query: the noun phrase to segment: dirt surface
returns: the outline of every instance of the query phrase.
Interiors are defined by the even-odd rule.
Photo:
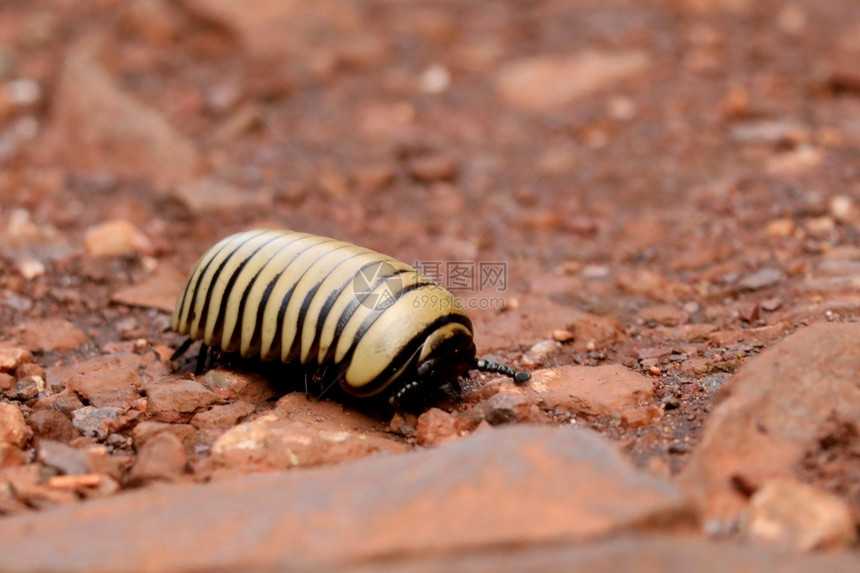
[[[697,512],[662,507],[688,530],[775,542],[792,548],[850,547],[854,556],[860,513],[860,402],[856,323],[860,317],[860,6],[854,1],[667,0],[594,2],[316,2],[157,0],[77,2],[7,1],[0,22],[0,524],[39,510],[159,491],[165,482],[187,487],[254,474],[406,455],[437,446],[442,453],[492,426],[532,423],[598,432],[635,472],[685,492]],[[302,383],[248,363],[224,362],[196,377],[193,356],[167,364],[182,337],[167,330],[176,297],[197,258],[224,235],[256,227],[286,228],[331,236],[375,249],[419,267],[463,299],[474,321],[479,355],[533,372],[532,382],[520,389],[504,378],[481,373],[419,415],[306,399]],[[817,516],[768,528],[774,506],[807,486]],[[636,518],[614,518],[593,536],[624,529],[658,510],[631,504]],[[456,543],[447,537],[413,551],[444,560]],[[731,457],[760,438],[764,461]],[[534,533],[534,544],[567,536],[563,528]],[[512,542],[502,534],[465,546]],[[342,561],[364,563],[377,554],[361,554]],[[767,480],[792,479],[774,490]]]

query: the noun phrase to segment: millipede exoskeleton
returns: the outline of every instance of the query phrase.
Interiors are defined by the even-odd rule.
[[[530,374],[477,358],[471,321],[454,295],[409,265],[366,248],[325,237],[284,230],[254,230],[228,236],[205,253],[194,268],[175,307],[171,328],[190,337],[174,354],[173,360],[184,352],[193,340],[203,340],[197,366],[200,371],[209,347],[260,359],[302,364],[323,386],[337,384],[348,394],[357,397],[385,396],[395,408],[447,383],[455,382],[471,370],[504,373],[520,384],[530,379]]]

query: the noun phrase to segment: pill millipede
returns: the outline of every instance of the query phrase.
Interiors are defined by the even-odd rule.
[[[196,370],[202,370],[209,347],[244,357],[301,366],[324,390],[337,384],[348,395],[359,398],[384,397],[395,409],[419,403],[432,391],[468,375],[471,370],[505,374],[521,385],[529,380],[531,374],[476,357],[472,324],[458,298],[412,267],[378,252],[331,238],[287,230],[253,230],[230,235],[208,250],[195,265],[176,304],[171,329],[189,337],[171,357],[172,362],[182,355],[194,340],[202,341]]]

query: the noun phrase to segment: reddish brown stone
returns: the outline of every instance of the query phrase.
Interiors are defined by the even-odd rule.
[[[142,385],[141,378],[136,372],[121,368],[115,368],[105,365],[104,367],[91,369],[87,372],[74,375],[67,381],[67,388],[77,393],[84,400],[95,407],[116,407],[124,409],[130,408],[136,400],[140,398],[139,390]]]
[[[622,427],[629,428],[638,428],[647,426],[654,420],[659,418],[662,414],[662,410],[655,406],[647,406],[649,407],[631,408],[623,411],[620,416],[620,420]]]
[[[32,432],[26,424],[25,419],[19,408],[12,404],[0,402],[0,443],[8,443],[14,446],[19,447],[24,446],[31,436]]]
[[[459,432],[457,421],[455,417],[448,413],[437,408],[431,408],[419,416],[417,421],[416,438],[418,444],[426,446],[433,445],[437,445],[457,439]]]
[[[145,385],[147,396],[147,412],[151,419],[155,421],[173,423],[189,421],[196,412],[207,408],[220,399],[216,394],[195,380],[166,378]]]
[[[618,416],[623,411],[635,407],[652,396],[654,390],[652,381],[645,377],[619,365],[591,367],[568,366],[556,369],[539,370],[533,373],[530,385],[549,406],[566,410],[573,414],[588,417],[610,415]]]
[[[219,369],[211,369],[200,379],[221,397],[231,400],[241,400],[254,403],[263,402],[274,397],[277,393],[270,380],[263,376],[253,373],[242,373]]]
[[[133,443],[135,447],[139,452],[149,439],[163,432],[169,432],[176,436],[183,444],[188,452],[194,445],[197,434],[197,430],[189,424],[144,421],[136,425],[132,432]]]
[[[735,484],[744,483],[753,491],[770,478],[791,476],[806,452],[817,447],[816,439],[821,429],[833,419],[849,421],[860,419],[860,389],[856,383],[860,370],[860,356],[856,342],[860,337],[860,324],[820,323],[800,330],[745,365],[720,389],[719,404],[707,421],[701,444],[694,452],[679,480],[683,487],[693,495],[709,516],[722,520],[734,520],[748,501]]]
[[[608,536],[612,533],[644,526],[678,528],[693,521],[688,504],[670,482],[636,471],[608,442],[586,429],[517,426],[486,431],[447,445],[401,456],[380,456],[334,467],[249,476],[202,485],[149,489],[40,514],[15,516],[0,521],[0,570],[33,569],[119,570],[133,564],[155,570],[202,570],[216,568],[264,569],[277,563],[279,568],[296,569],[362,563],[402,555],[462,554],[483,547],[541,547]]]
[[[58,471],[62,474],[71,475],[85,474],[89,473],[91,469],[88,463],[86,454],[81,450],[69,446],[62,443],[50,440],[43,440],[40,444],[38,449],[37,456],[38,461],[44,465]]]
[[[74,427],[70,418],[66,415],[55,410],[47,409],[34,411],[27,419],[27,423],[33,431],[34,439],[37,443],[42,440],[51,440],[66,443],[79,436],[78,432]]]
[[[179,439],[173,434],[169,432],[162,432],[147,440],[139,452],[135,463],[131,469],[128,480],[132,484],[141,484],[152,481],[172,481],[184,472],[187,460],[185,448]]]
[[[267,414],[253,420],[235,426],[220,436],[212,446],[212,461],[217,466],[238,468],[244,471],[280,469],[286,469],[298,466],[312,466],[360,458],[379,452],[403,452],[406,448],[402,443],[380,433],[362,432],[349,429],[334,429],[330,423],[310,423],[281,419],[275,414]]]
[[[445,181],[453,180],[457,174],[457,164],[450,158],[443,155],[421,155],[409,159],[408,168],[411,175],[416,180],[424,182]]]
[[[53,410],[68,415],[84,406],[83,402],[80,399],[75,393],[69,390],[64,390],[56,394],[53,394],[37,400],[33,407],[34,410]]]
[[[481,422],[485,421],[492,425],[497,425],[517,423],[538,423],[547,421],[546,417],[537,405],[538,396],[530,396],[516,389],[502,389],[502,390],[479,402],[465,413],[465,417],[469,421],[468,426],[473,428]]]
[[[611,317],[603,317],[592,315],[585,315],[578,318],[566,328],[573,334],[573,349],[578,352],[599,350],[626,339],[626,334],[622,325]]]
[[[25,363],[32,361],[33,356],[27,349],[12,345],[7,340],[0,342],[0,372],[14,372],[20,366]]]
[[[114,302],[131,306],[161,309],[167,312],[172,312],[177,298],[181,292],[187,278],[186,274],[166,265],[160,265],[153,274],[139,282],[115,292],[110,299]]]
[[[742,528],[745,534],[752,538],[776,545],[784,550],[807,551],[814,549],[846,549],[856,540],[857,534],[849,506],[835,495],[800,482],[791,478],[778,478],[767,482],[751,497],[749,509],[742,520]]]
[[[248,402],[243,401],[239,401],[228,404],[220,405],[213,405],[209,410],[195,414],[191,421],[191,425],[197,428],[207,428],[230,427],[235,425],[243,418],[247,417],[255,411],[254,405]]]
[[[58,318],[51,318],[47,319],[30,321],[20,326],[15,332],[22,345],[32,351],[70,350],[76,348],[88,339],[87,335],[66,320]]]

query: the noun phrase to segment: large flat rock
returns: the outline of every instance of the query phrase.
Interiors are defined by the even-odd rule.
[[[694,521],[687,501],[671,482],[636,471],[608,442],[592,432],[572,427],[555,428],[520,426],[488,430],[440,448],[395,456],[374,457],[332,467],[249,476],[202,485],[165,486],[43,512],[0,519],[0,571],[27,569],[81,571],[255,569],[278,566],[287,569],[359,563],[418,555],[433,555],[552,542],[582,540],[635,527],[677,527]]]
[[[856,425],[860,417],[860,324],[819,323],[796,332],[741,368],[721,390],[717,406],[706,423],[702,440],[678,481],[701,505],[707,517],[722,521],[733,521],[747,505],[749,493],[775,478],[793,477],[804,457],[820,448],[834,424]]]
[[[611,538],[581,543],[528,546],[504,550],[490,550],[467,554],[414,557],[380,563],[376,562],[337,570],[343,573],[420,573],[438,572],[453,573],[484,571],[499,573],[581,571],[592,573],[613,573],[621,571],[635,571],[639,573],[723,573],[729,571],[736,573],[759,573],[763,571],[779,571],[783,573],[849,573],[857,570],[858,559],[850,554],[819,554],[805,555],[789,552],[774,551],[768,548],[682,535],[650,534],[626,534]]]

